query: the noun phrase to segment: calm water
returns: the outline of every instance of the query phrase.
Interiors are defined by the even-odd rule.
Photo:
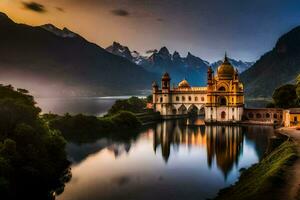
[[[113,105],[116,100],[121,99],[126,99],[130,97],[128,96],[117,96],[113,97],[81,97],[59,98],[35,98],[39,107],[42,108],[43,113],[47,113],[50,112],[62,115],[63,114],[68,113],[73,114],[77,114],[81,113],[85,114],[101,116],[101,115],[106,114],[107,110]]]
[[[214,197],[220,189],[230,185],[236,181],[240,175],[239,170],[259,161],[268,146],[268,139],[273,133],[273,129],[269,127],[250,126],[246,127],[218,126],[187,126],[185,121],[172,121],[165,121],[143,131],[139,134],[137,138],[124,141],[105,138],[89,144],[78,144],[68,143],[67,148],[68,156],[73,163],[72,168],[72,179],[66,186],[64,191],[57,199],[62,200],[113,200],[117,199],[132,200],[158,200],[175,199],[200,200]]]

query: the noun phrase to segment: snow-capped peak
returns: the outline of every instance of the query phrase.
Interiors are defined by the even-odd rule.
[[[60,37],[67,38],[73,38],[77,36],[77,34],[73,32],[66,28],[60,29],[55,26],[51,24],[45,24],[40,27]]]

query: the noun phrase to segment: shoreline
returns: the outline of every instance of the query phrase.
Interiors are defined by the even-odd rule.
[[[300,160],[299,158],[287,169],[287,173],[285,176],[285,182],[286,184],[281,189],[282,196],[280,196],[284,199],[291,200],[299,199],[300,189],[300,170],[299,172],[300,166]],[[296,144],[296,148],[298,153],[298,157],[300,154],[300,132],[298,129],[297,131],[295,127],[283,127],[275,130],[276,133],[287,136],[288,137]]]
[[[289,128],[277,128],[279,129],[274,129],[275,137],[270,138],[269,145],[262,160],[242,172],[237,182],[228,187],[221,189],[215,198],[215,200],[254,199],[276,199],[295,200],[299,199],[300,189],[300,167],[300,161],[299,157],[300,153],[300,131]]]

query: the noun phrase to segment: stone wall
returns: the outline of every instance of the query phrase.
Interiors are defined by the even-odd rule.
[[[273,108],[256,108],[258,109],[245,108],[244,110],[243,117],[243,121],[254,122],[261,122],[267,124],[282,124],[283,120],[283,109]]]

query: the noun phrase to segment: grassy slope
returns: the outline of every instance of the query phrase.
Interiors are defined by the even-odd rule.
[[[249,199],[274,199],[276,196],[276,188],[280,187],[280,185],[284,183],[284,174],[288,166],[292,164],[297,157],[297,152],[295,148],[295,144],[290,141],[285,141],[262,160],[262,161],[243,172],[238,182],[234,185],[228,188],[221,190],[216,199],[219,200],[231,200],[240,199],[244,200]]]

